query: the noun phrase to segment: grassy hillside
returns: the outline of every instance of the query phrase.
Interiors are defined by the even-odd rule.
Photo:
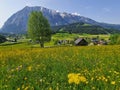
[[[26,44],[22,43],[23,44],[17,44],[13,46],[0,46],[0,90],[119,90],[120,88],[120,66],[119,68],[120,62],[120,46],[100,46],[72,47],[65,47],[43,48],[45,49],[28,47]]]
[[[79,34],[71,33],[73,34],[65,33],[55,33],[57,34],[53,34],[52,39],[73,39],[77,37],[81,37],[86,38],[84,37],[89,38],[94,38],[98,36],[101,38],[106,39],[107,39],[111,36],[109,35],[103,35],[101,34],[97,35],[83,34]]]
[[[74,33],[85,34],[83,33],[90,34],[94,34],[92,35],[101,34],[107,34],[120,33],[120,30],[111,29],[107,29],[100,26],[94,25],[83,23],[74,23],[72,24],[60,26],[57,26],[53,27],[53,31],[56,32],[65,32]]]

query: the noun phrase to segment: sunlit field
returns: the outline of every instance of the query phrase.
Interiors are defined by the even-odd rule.
[[[76,47],[61,47],[43,48],[23,47],[19,48],[15,47],[0,46],[0,90],[120,90],[120,46],[111,46],[107,45],[109,46],[96,46]]]

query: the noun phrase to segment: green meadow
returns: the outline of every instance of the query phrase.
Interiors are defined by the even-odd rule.
[[[96,46],[65,46],[49,47],[41,48],[37,45],[30,44],[24,40],[20,40],[20,42],[16,43],[8,43],[8,42],[1,44],[0,49],[0,90],[120,90],[120,66],[119,68],[120,62],[120,46],[118,45]],[[71,38],[71,40],[74,36],[74,33],[73,35],[60,37],[62,40],[66,37]],[[61,36],[58,34],[53,36],[54,39],[58,39],[57,35]],[[108,36],[100,36],[103,37],[107,37],[108,39]],[[50,44],[46,43],[46,46]]]

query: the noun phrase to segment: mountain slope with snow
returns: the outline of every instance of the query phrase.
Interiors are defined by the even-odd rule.
[[[97,25],[107,28],[120,29],[120,25],[108,24],[104,23],[100,23],[93,20],[89,18],[78,15],[80,14],[75,13],[73,14],[72,12],[72,14],[64,12],[63,13],[53,10],[38,6],[34,7],[30,7],[26,6],[26,7],[12,15],[5,23],[1,29],[2,32],[9,33],[23,33],[27,31],[27,25],[29,16],[32,11],[41,11],[45,17],[49,20],[50,25],[53,26],[65,25],[78,22],[89,23],[87,24]]]

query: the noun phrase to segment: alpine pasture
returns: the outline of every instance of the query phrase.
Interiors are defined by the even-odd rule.
[[[118,45],[110,46],[112,45],[102,46],[80,46],[75,47],[75,46],[58,47],[46,48],[32,47],[24,43],[20,44],[19,44],[8,46],[0,46],[0,90],[120,90],[120,46]]]

